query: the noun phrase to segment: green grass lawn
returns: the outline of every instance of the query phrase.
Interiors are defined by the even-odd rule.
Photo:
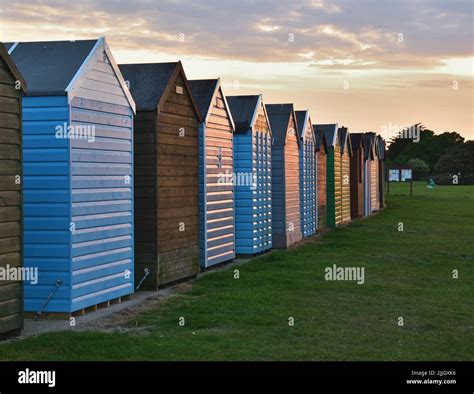
[[[191,290],[173,297],[157,310],[151,310],[130,322],[130,326],[147,327],[145,333],[58,332],[0,345],[0,359],[17,360],[474,360],[474,186],[439,186],[429,191],[423,183],[415,183],[413,198],[400,193],[408,191],[408,185],[391,185],[388,208],[370,219],[356,221],[347,227],[335,230],[290,251],[277,251],[240,266],[203,276],[194,282]],[[324,268],[331,265],[365,267],[365,284],[345,281],[324,281]],[[459,278],[454,280],[451,273],[455,269],[459,271]],[[404,232],[397,231],[399,221],[404,224]],[[178,325],[180,316],[185,318],[185,327]],[[234,271],[240,269],[240,279],[234,279]],[[288,324],[289,317],[294,317],[294,327]],[[404,325],[398,326],[398,318],[403,317]]]

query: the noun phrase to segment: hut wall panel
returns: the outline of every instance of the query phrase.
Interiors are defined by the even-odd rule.
[[[21,220],[21,192],[20,185],[16,184],[15,177],[22,175],[21,166],[21,99],[20,90],[14,89],[15,80],[4,60],[0,56],[0,199],[0,267],[4,268],[8,265],[13,266],[20,266],[22,249],[21,242],[22,225]],[[20,281],[0,281],[0,334],[21,329],[23,325],[23,293]]]
[[[71,124],[75,129],[89,127],[94,133],[94,138],[71,140],[71,180],[72,208],[71,217],[76,229],[72,236],[72,311],[77,310],[134,292],[134,242],[133,159],[133,114],[122,90],[110,64],[100,60],[100,69],[108,75],[115,77],[102,81],[97,81],[96,74],[88,75],[71,104]],[[92,234],[87,241],[76,237],[76,232]],[[105,190],[109,193],[96,195]],[[101,256],[109,256],[102,261]]]
[[[318,215],[318,229],[326,228],[327,224],[327,208],[326,204],[327,200],[327,176],[326,172],[327,160],[327,154],[323,143],[317,155],[317,193]]]
[[[327,227],[335,227],[335,170],[334,161],[335,155],[334,148],[332,147],[328,149],[327,157],[326,176],[326,186],[327,194],[326,198],[327,214]]]
[[[66,96],[52,96],[48,97],[24,97],[23,102],[23,201],[24,213],[23,228],[24,267],[37,267],[39,279],[36,285],[24,283],[24,311],[34,312],[38,311],[49,293],[54,289],[56,280],[63,280],[63,284],[48,304],[45,311],[50,312],[70,311],[71,305],[71,283],[70,266],[71,252],[70,245],[71,239],[70,224],[71,220],[70,167],[70,142],[67,138],[61,139],[56,138],[56,126],[63,127],[69,125],[69,108]]]
[[[201,266],[204,268],[235,258],[235,228],[233,224],[235,220],[234,199],[233,190],[228,190],[229,185],[232,189],[233,157],[233,130],[225,106],[220,88],[212,104],[206,125],[201,125],[199,142],[200,156],[200,167],[199,171],[200,177],[200,256]],[[225,174],[230,174],[225,183],[219,178]],[[213,225],[212,231],[207,231],[207,224],[210,220]],[[219,147],[222,161],[218,160]],[[227,224],[232,221],[232,226]]]
[[[142,290],[155,290],[158,286],[157,280],[158,274],[157,246],[156,241],[157,237],[156,186],[156,178],[157,174],[156,163],[156,111],[137,111],[134,123],[134,153],[135,157],[134,166],[134,205],[135,223],[134,227],[135,243],[135,287],[143,277],[146,268],[151,272],[141,286]],[[166,167],[162,167],[161,171],[166,171]]]
[[[281,248],[286,247],[286,203],[285,194],[286,188],[285,177],[284,146],[273,146],[272,149],[272,218],[273,222],[272,233],[274,245],[275,248]]]
[[[380,209],[384,208],[385,204],[385,193],[384,189],[385,183],[385,161],[379,160],[379,166],[378,170],[379,178],[379,193],[380,197],[379,198],[379,207]]]
[[[340,146],[336,143],[334,154],[334,205],[335,225],[337,226],[342,223],[342,158],[340,150]]]
[[[372,212],[372,199],[371,195],[372,185],[371,177],[372,173],[371,165],[372,161],[370,160],[364,160],[364,175],[365,173],[364,182],[364,215],[365,217],[369,216]]]
[[[296,131],[296,124],[291,116],[288,128],[290,131],[287,136],[286,143],[284,148],[285,152],[285,156],[284,160],[285,166],[285,188],[286,210],[286,227],[287,247],[302,239],[300,208],[300,201],[299,178],[300,173],[299,164],[299,154],[298,137]]]
[[[304,237],[307,237],[315,234],[317,226],[317,179],[316,156],[311,122],[308,122],[304,137],[301,141],[299,150],[300,180],[300,204],[301,230]]]
[[[371,163],[371,188],[370,192],[371,198],[371,206],[372,212],[377,211],[378,209],[378,197],[377,199],[378,192],[377,183],[378,175],[377,170],[378,172],[377,160],[372,160]]]
[[[272,167],[271,152],[272,152],[270,131],[267,119],[262,105],[259,109],[255,126],[257,145],[257,153],[256,157],[257,161],[257,166],[256,170],[257,176],[257,229],[258,243],[257,252],[264,252],[270,250],[273,244],[272,237]]]
[[[351,215],[352,219],[362,217],[364,214],[364,154],[363,149],[357,148],[358,149],[353,148],[353,154],[350,161],[351,203]]]
[[[237,255],[251,255],[269,250],[273,245],[272,232],[272,178],[271,157],[272,151],[269,127],[262,106],[258,111],[254,128],[244,132],[234,134],[234,171],[238,179],[235,188],[235,238]]]
[[[157,171],[165,171],[166,175],[157,175],[157,189],[156,194],[158,226],[158,230],[171,229],[182,229],[173,242],[162,241],[159,232],[157,236],[158,254],[158,275],[157,282],[159,286],[196,275],[199,270],[199,235],[197,231],[199,219],[199,180],[197,175],[188,176],[182,171],[185,167],[197,174],[199,167],[199,142],[198,138],[199,128],[197,116],[194,111],[189,93],[186,88],[183,95],[176,94],[176,85],[183,86],[184,82],[179,74],[176,79],[170,82],[169,91],[160,107],[156,122],[156,128],[157,132],[156,141]],[[185,132],[184,136],[179,137],[179,130],[182,126]],[[175,133],[173,137],[172,131],[174,126]]]
[[[281,146],[275,145],[272,146],[272,192],[273,244],[275,248],[286,248],[292,244],[302,239],[301,226],[299,180],[299,153],[298,138],[293,118],[291,118],[288,128],[286,140],[286,144]]]
[[[351,202],[350,187],[350,157],[348,145],[350,142],[346,141],[344,152],[341,157],[342,185],[341,184],[342,194],[341,208],[342,210],[342,222],[346,223],[351,220],[351,215],[350,206]]]

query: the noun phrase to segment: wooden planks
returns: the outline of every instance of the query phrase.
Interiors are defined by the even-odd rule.
[[[15,267],[21,265],[22,248],[21,243],[21,235],[22,231],[21,214],[22,204],[21,189],[21,91],[15,88],[15,79],[3,58],[3,52],[0,52],[0,181],[0,267],[10,266]],[[21,281],[0,281],[0,335],[21,329],[23,325],[23,294]]]
[[[349,141],[347,140],[344,147],[344,150],[341,156],[341,171],[342,175],[341,194],[341,210],[342,212],[341,219],[343,223],[348,223],[351,219],[351,213],[350,206],[351,202],[350,187],[350,160]],[[349,136],[346,137],[349,139]]]
[[[326,148],[322,142],[319,152],[317,154],[317,193],[318,215],[318,229],[326,228],[327,224],[327,189],[326,178],[327,155]]]
[[[286,213],[285,217],[286,225],[286,243],[287,247],[302,239],[301,225],[300,206],[299,175],[299,151],[298,138],[296,130],[296,124],[293,116],[290,116],[287,133],[286,142],[284,149],[284,163],[285,167],[284,171],[285,181],[285,208]]]
[[[350,180],[351,194],[350,198],[351,208],[351,219],[363,217],[364,213],[364,153],[362,145],[358,147],[353,147],[353,154],[350,160]]]
[[[197,172],[199,167],[198,132],[199,120],[191,100],[191,94],[186,87],[184,81],[184,74],[178,73],[175,78],[170,80],[165,99],[160,102],[160,108],[156,120],[156,142],[155,146],[156,164],[155,172],[156,184],[156,191],[154,197],[156,201],[157,234],[156,235],[158,268],[157,272],[156,285],[161,286],[194,276],[199,272],[198,251],[199,244],[197,229],[199,217],[199,193]],[[168,239],[165,230],[173,231],[178,236],[172,240]],[[183,86],[183,95],[177,94],[176,86]]]
[[[200,168],[201,183],[204,188],[204,192],[200,200],[200,209],[202,217],[200,222],[201,240],[200,252],[201,266],[204,268],[235,258],[235,227],[227,225],[230,222],[234,223],[235,217],[233,185],[231,179],[224,179],[223,174],[233,174],[233,128],[225,104],[221,88],[219,87],[211,102],[207,123],[203,124],[202,149]],[[212,231],[207,231],[208,227],[212,222]]]

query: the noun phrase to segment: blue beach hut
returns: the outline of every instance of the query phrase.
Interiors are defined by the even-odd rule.
[[[274,248],[286,248],[302,239],[300,212],[300,189],[299,148],[300,144],[298,136],[296,118],[292,104],[270,104],[266,106],[273,134],[272,151],[272,192],[273,244]]]
[[[234,151],[234,173],[236,248],[236,255],[253,255],[267,251],[272,248],[272,192],[271,188],[272,174],[271,164],[272,142],[271,128],[263,100],[261,95],[253,95],[249,96],[226,96],[235,125],[235,130],[233,147]]]
[[[318,216],[317,209],[317,179],[316,142],[309,112],[309,110],[295,111],[298,129],[298,137],[300,141],[299,150],[300,180],[300,203],[301,229],[304,238],[315,234],[318,225],[317,220]]]
[[[23,102],[23,118],[24,266],[38,269],[38,283],[24,285],[25,312],[54,312],[71,313],[134,293],[134,274],[133,191],[133,120],[135,105],[105,39],[101,38],[96,40],[15,43],[6,45],[9,52],[29,86],[29,91]]]

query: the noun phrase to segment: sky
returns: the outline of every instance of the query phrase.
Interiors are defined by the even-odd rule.
[[[303,0],[293,1],[271,0],[75,0],[0,0],[0,42],[90,39],[105,36],[118,63],[144,63],[182,60],[188,79],[222,78],[225,95],[254,94],[262,93],[265,103],[294,103],[296,109],[309,109],[313,123],[337,123],[348,127],[351,132],[375,131],[388,139],[401,128],[419,123],[436,132],[456,131],[467,139],[474,139],[474,0]]]

